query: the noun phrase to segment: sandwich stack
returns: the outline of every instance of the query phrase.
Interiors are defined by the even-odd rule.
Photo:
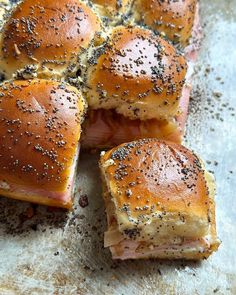
[[[103,184],[108,226],[105,236],[105,246],[110,248],[113,259],[163,258],[172,259],[201,259],[206,258],[219,247],[215,223],[215,186],[213,176],[207,172],[201,159],[193,152],[181,145],[184,134],[191,89],[191,69],[197,57],[201,38],[201,30],[199,20],[199,4],[197,0],[160,1],[156,0],[133,0],[115,1],[97,0],[91,1],[69,0],[52,1],[48,0],[24,0],[14,5],[6,1],[1,1],[0,69],[3,79],[0,89],[0,193],[4,196],[46,205],[71,209],[73,201],[73,188],[80,149],[113,149],[101,153],[100,165]]]

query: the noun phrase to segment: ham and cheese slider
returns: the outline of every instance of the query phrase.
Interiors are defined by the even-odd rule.
[[[2,31],[0,45],[0,67],[7,79],[17,72],[18,76],[21,74],[24,78],[36,75],[41,78],[50,76],[59,77],[66,75],[71,75],[76,72],[82,62],[81,55],[89,46],[92,41],[98,42],[101,29],[101,23],[98,17],[91,9],[82,2],[78,0],[62,0],[58,1],[44,0],[23,0],[14,8]]]
[[[104,197],[107,215],[108,229],[105,235],[105,246],[110,248],[113,259],[159,258],[164,259],[191,259],[196,260],[207,258],[212,252],[217,250],[219,243],[216,233],[214,196],[215,192],[215,186],[213,176],[206,171],[202,162],[193,152],[180,145],[155,139],[143,139],[118,146],[107,152],[102,153],[100,164],[104,189]]]
[[[72,195],[73,183],[76,170],[76,163],[79,150],[79,143],[81,128],[80,126],[83,120],[86,104],[81,94],[76,88],[60,83],[48,80],[36,80],[6,82],[0,85],[0,194],[7,197],[52,206],[70,208],[72,204]]]
[[[134,1],[133,12],[135,20],[139,23],[146,25],[152,29],[165,35],[170,40],[178,44],[185,49],[185,53],[188,59],[195,61],[196,59],[199,48],[202,35],[201,32],[201,28],[199,18],[199,5],[198,0],[138,0]]]
[[[85,81],[86,89],[86,95],[90,109],[84,128],[83,143],[85,147],[108,147],[139,138],[152,137],[162,138],[178,142],[182,140],[187,113],[191,87],[186,83],[185,79],[187,68],[185,58],[169,43],[148,30],[137,27],[125,27],[121,26],[113,29],[106,44],[96,50],[90,58]]]

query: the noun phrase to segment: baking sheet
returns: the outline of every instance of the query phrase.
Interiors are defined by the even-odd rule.
[[[215,174],[218,186],[217,201],[217,223],[219,236],[222,241],[219,251],[208,260],[200,263],[179,261],[173,262],[152,260],[119,262],[112,261],[109,250],[103,248],[103,233],[106,227],[104,208],[101,196],[101,185],[97,165],[98,155],[82,153],[79,168],[78,187],[73,211],[69,213],[63,211],[0,198],[0,294],[98,294],[163,294],[179,294],[184,295],[201,294],[236,294],[236,200],[234,190],[236,183],[236,56],[236,0],[206,0],[201,2],[201,12],[205,35],[199,60],[195,68],[195,78],[186,138],[186,145],[192,148],[207,161],[207,167]],[[83,208],[79,204],[86,205],[86,196],[89,205]],[[78,201],[82,197],[84,203]]]

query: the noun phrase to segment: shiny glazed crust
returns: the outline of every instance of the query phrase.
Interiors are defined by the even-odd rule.
[[[212,252],[217,250],[219,243],[216,235],[215,216],[215,206],[214,201],[215,187],[213,178],[205,169],[203,164],[196,155],[184,147],[173,143],[161,141],[154,139],[146,139],[121,145],[102,155],[100,163],[104,184],[104,196],[108,219],[108,234],[113,234],[117,242],[109,245],[114,258],[124,259],[131,258],[148,258],[152,257],[173,259],[171,258],[200,259],[207,258]],[[129,241],[140,244],[137,250],[133,250],[129,253]],[[148,247],[152,244],[156,247],[162,247],[160,253],[154,254]],[[188,241],[195,241],[199,244],[188,247],[181,239]],[[207,243],[200,241],[206,238]]]
[[[37,65],[38,76],[61,76],[67,71],[71,71],[78,66],[77,64],[78,54],[88,47],[97,32],[101,30],[101,24],[99,19],[91,9],[83,3],[78,0],[62,0],[58,1],[44,0],[25,0],[20,3],[12,12],[11,16],[6,23],[2,34],[0,50],[0,64],[3,71],[7,78],[11,78],[14,72],[23,68],[28,65]]]
[[[75,167],[75,159],[78,152],[78,144],[80,137],[81,125],[83,118],[86,104],[78,90],[72,86],[52,81],[36,80],[6,82],[0,86],[0,110],[0,192],[4,195],[19,199],[27,200],[44,204],[46,203],[66,207],[64,198],[69,198],[66,195],[72,187],[72,178]],[[72,200],[67,200],[70,204]],[[52,198],[47,202],[46,200]]]
[[[88,69],[87,76],[87,97],[89,105],[92,109],[114,109],[119,113],[132,119],[139,119],[143,120],[155,118],[156,119],[165,119],[178,114],[179,110],[179,103],[185,78],[187,68],[185,59],[166,41],[155,35],[151,31],[136,27],[117,27],[113,29],[110,39],[107,44],[102,48],[96,52],[99,56],[95,59],[90,60],[91,65]]]
[[[208,197],[208,190],[204,176],[204,171],[198,158],[190,151],[184,147],[170,142],[159,141],[156,139],[145,139],[121,145],[109,151],[101,158],[101,167],[105,167],[105,172],[110,190],[115,201],[117,208],[122,209],[127,203],[129,214],[132,218],[138,218],[142,214],[150,214],[155,211],[183,213],[190,215],[192,214],[207,221],[207,210],[209,206]],[[111,160],[111,165],[105,166]]]
[[[188,41],[191,36],[195,15],[196,10],[197,0],[182,0],[172,1],[166,0],[162,1],[156,0],[138,0],[134,1],[134,5],[133,9],[136,21],[138,21],[148,26],[152,29],[157,31],[162,32],[171,40],[175,42],[180,43],[184,46],[188,45]]]

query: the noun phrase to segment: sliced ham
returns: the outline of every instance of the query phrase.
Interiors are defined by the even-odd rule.
[[[117,113],[113,110],[105,110],[101,109],[97,110],[90,110],[86,121],[84,125],[84,130],[82,140],[82,148],[108,148],[126,142],[146,137],[163,139],[172,141],[177,143],[181,143],[187,118],[188,108],[191,90],[191,86],[187,83],[183,89],[180,104],[181,113],[177,116],[171,122],[155,120],[155,119],[143,121],[139,120],[131,120]],[[193,27],[192,37],[188,46],[184,50],[185,57],[187,58],[189,67],[186,80],[191,82],[191,78],[193,69],[193,65],[196,61],[200,48],[202,37],[202,29],[200,24],[199,9],[199,3],[197,5]]]
[[[123,260],[130,259],[137,259],[149,257],[162,257],[167,252],[174,253],[176,256],[181,250],[186,251],[195,249],[201,253],[211,248],[211,246],[207,239],[202,238],[197,240],[186,240],[181,244],[176,244],[152,245],[153,244],[148,245],[143,242],[138,242],[130,240],[124,240],[118,244],[110,247],[112,254],[112,259],[119,259]]]
[[[177,143],[181,143],[187,117],[191,86],[187,84],[183,87],[182,96],[180,102],[180,114],[171,121],[162,121],[154,119],[144,121],[138,120],[132,120],[116,113],[114,110],[90,110],[86,121],[83,127],[82,146],[84,148],[103,148],[112,147],[121,143],[143,138],[158,138],[173,141]]]
[[[86,121],[84,125],[84,130],[82,140],[82,148],[108,148],[126,142],[146,137],[163,139],[172,141],[177,143],[181,143],[184,132],[188,112],[188,108],[191,90],[191,86],[187,83],[183,89],[180,104],[181,113],[171,122],[154,120],[156,119],[143,121],[139,120],[131,120],[117,113],[113,110],[90,110]],[[199,4],[197,4],[191,40],[189,45],[184,50],[185,57],[188,61],[188,71],[186,79],[189,83],[191,81],[194,62],[195,64],[199,51],[202,38],[202,29],[200,24],[199,9]]]
[[[74,158],[73,164],[72,164],[68,173],[68,179],[65,191],[50,191],[43,189],[45,188],[26,187],[22,185],[16,184],[10,184],[6,182],[0,182],[0,191],[2,187],[5,191],[5,194],[14,196],[16,198],[22,199],[22,196],[24,196],[23,199],[28,200],[30,196],[32,202],[41,203],[48,205],[52,205],[62,207],[70,208],[72,204],[72,199],[73,189],[76,173],[77,162],[79,157],[80,145],[78,146],[77,152]],[[36,200],[40,199],[40,201]]]
[[[194,20],[192,32],[192,36],[190,40],[190,44],[184,49],[184,53],[186,58],[188,61],[193,63],[196,62],[200,48],[202,37],[203,36],[202,29],[200,22],[199,7],[199,2],[196,7],[196,11]]]

